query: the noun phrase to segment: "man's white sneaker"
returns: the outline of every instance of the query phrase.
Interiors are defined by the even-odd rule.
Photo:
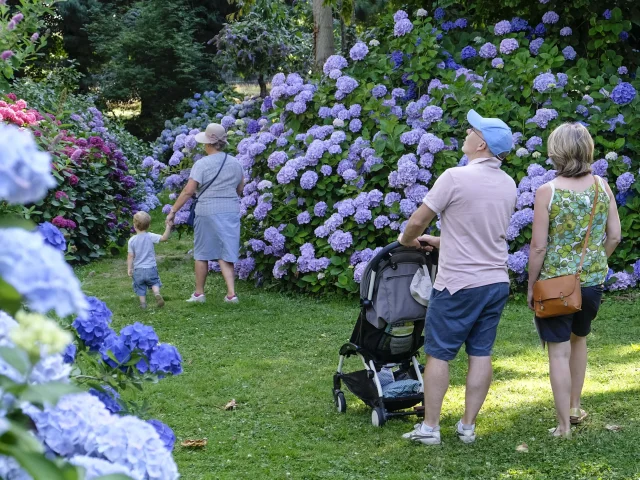
[[[476,437],[475,432],[475,424],[471,429],[467,429],[463,428],[461,420],[456,425],[456,434],[461,441],[466,444],[470,444],[475,442]]]
[[[402,435],[402,438],[410,440],[414,442],[418,442],[427,445],[439,445],[441,442],[440,431],[439,427],[437,427],[428,431],[428,427],[425,426],[424,423],[419,423],[414,426],[414,430]]]
[[[204,303],[206,299],[204,294],[197,296],[195,294],[192,294],[190,298],[186,300],[186,302],[193,303]]]

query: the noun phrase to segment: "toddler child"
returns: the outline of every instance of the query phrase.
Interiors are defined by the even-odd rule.
[[[128,275],[133,278],[133,288],[135,293],[139,296],[140,302],[140,306],[143,310],[147,307],[146,298],[147,289],[151,288],[155,296],[158,307],[164,306],[164,301],[160,293],[161,282],[158,274],[154,248],[154,244],[163,241],[167,241],[171,232],[171,226],[167,226],[163,235],[148,232],[151,220],[150,215],[143,211],[138,211],[133,218],[133,222],[136,233],[128,242]]]

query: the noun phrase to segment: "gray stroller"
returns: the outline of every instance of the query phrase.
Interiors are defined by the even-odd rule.
[[[389,418],[397,416],[422,415],[425,407],[416,405],[423,404],[423,392],[422,367],[416,358],[423,343],[423,332],[427,308],[414,299],[409,288],[418,270],[424,271],[433,283],[437,267],[437,253],[420,251],[402,246],[396,241],[383,249],[369,261],[363,274],[360,289],[361,310],[350,340],[340,348],[338,368],[333,380],[333,399],[338,412],[345,413],[347,406],[341,386],[343,382],[351,392],[372,408],[372,425],[383,426]],[[365,368],[347,374],[343,370],[345,359],[357,355]]]

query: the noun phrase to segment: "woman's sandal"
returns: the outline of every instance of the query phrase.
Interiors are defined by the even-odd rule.
[[[549,430],[549,434],[553,437],[555,438],[570,439],[572,438],[572,433],[573,432],[569,431],[563,434],[557,434],[556,432],[558,428],[559,427],[554,427],[550,429]]]
[[[573,425],[578,425],[582,423],[588,416],[588,414],[585,410],[578,408],[572,408],[570,411],[570,423]]]

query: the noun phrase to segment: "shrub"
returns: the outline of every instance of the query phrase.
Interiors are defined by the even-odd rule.
[[[377,29],[364,35],[371,39],[367,46],[358,42],[348,59],[335,55],[327,60],[321,77],[305,82],[297,73],[275,75],[271,92],[262,105],[262,118],[245,123],[236,154],[244,166],[249,180],[242,199],[243,237],[247,265],[256,275],[285,280],[287,285],[311,291],[345,290],[355,292],[366,262],[371,258],[374,248],[393,242],[434,181],[446,169],[467,163],[459,151],[459,143],[465,136],[466,112],[472,107],[483,115],[502,118],[512,127],[516,148],[502,166],[518,182],[518,207],[509,226],[510,268],[520,282],[525,278],[527,244],[531,237],[532,206],[535,190],[555,176],[546,155],[546,138],[562,122],[579,120],[587,125],[596,143],[595,172],[606,177],[612,185],[623,221],[623,242],[610,264],[618,270],[631,269],[639,254],[640,185],[634,175],[640,165],[638,135],[639,80],[625,72],[622,56],[616,54],[618,38],[613,25],[627,28],[618,8],[609,20],[593,16],[592,23],[609,45],[605,64],[595,50],[580,58],[565,54],[572,36],[558,33],[564,26],[551,14],[544,29],[525,31],[494,27],[474,31],[465,19],[436,21],[426,15],[410,20],[403,11],[385,18]],[[195,151],[174,143],[174,150],[184,155],[176,166],[183,172],[166,171],[165,187],[179,186],[188,174],[188,166],[198,158]],[[261,127],[258,131],[248,131],[249,124]],[[480,54],[470,55],[470,43]]]

